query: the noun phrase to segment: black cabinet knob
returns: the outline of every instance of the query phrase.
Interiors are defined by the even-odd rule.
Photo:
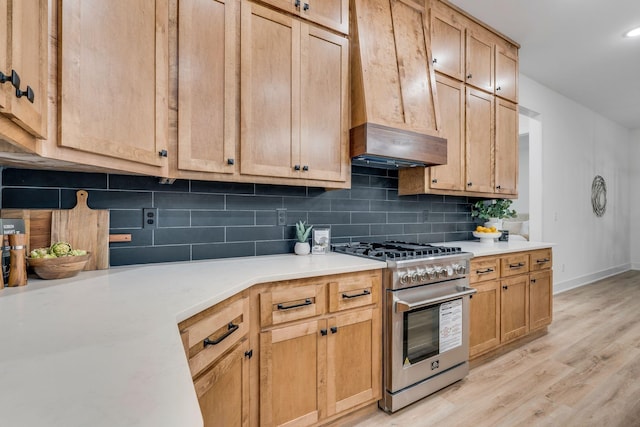
[[[470,72],[467,76],[468,79],[471,79],[472,78],[472,74]]]
[[[436,179],[432,179],[432,181],[430,182],[434,183],[434,184],[438,182],[438,180]]]
[[[34,101],[35,97],[34,92],[30,86],[27,86],[27,88],[25,91],[21,91],[19,88],[16,88],[16,97],[19,98],[26,96],[29,102],[34,103]]]
[[[301,1],[299,0],[295,0],[295,3],[294,4],[296,8],[299,8],[301,3]]]
[[[304,165],[302,169],[304,171],[309,171],[309,167],[308,165]]]
[[[496,91],[500,91],[501,89],[501,88],[499,85],[497,88],[496,86]]]
[[[437,58],[433,58],[432,62],[433,64],[437,64]]]
[[[338,328],[334,326],[335,327],[331,327],[330,329],[332,333],[333,334],[337,333],[338,329]]]
[[[322,336],[326,336],[328,332],[327,329],[321,329],[320,332]]]
[[[227,164],[230,165],[234,165],[235,161],[233,158],[228,158],[227,160]]]
[[[304,5],[303,10],[306,11],[310,10],[310,6],[309,3],[304,3]]]
[[[294,165],[294,170],[296,171],[300,171],[301,168],[300,165],[296,165],[298,164]]]
[[[508,288],[508,286],[504,286],[503,284],[502,288],[505,290],[509,289]]]
[[[158,153],[160,157],[167,157],[168,155],[168,153],[166,149],[164,149],[158,152]]]
[[[468,182],[467,185],[469,187],[470,187],[474,184],[472,182]]]
[[[498,185],[497,187],[496,185],[496,189],[499,189],[497,190],[501,189],[501,185]]]

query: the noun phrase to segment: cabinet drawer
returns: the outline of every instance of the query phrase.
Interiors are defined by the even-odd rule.
[[[188,357],[191,373],[194,378],[247,334],[249,327],[249,299],[245,297],[228,303],[224,302],[181,323],[180,332]]]
[[[260,306],[261,326],[263,327],[281,324],[286,322],[310,318],[325,313],[325,305],[324,286],[320,284],[311,284],[301,286],[277,288],[265,291],[260,293]]]
[[[380,271],[374,273],[368,272],[355,274],[347,276],[341,276],[336,280],[329,283],[329,311],[334,312],[378,303],[379,296],[380,279]]]
[[[479,259],[472,259],[470,263],[470,283],[475,283],[490,280],[496,280],[499,276],[499,258],[481,258]]]
[[[530,271],[537,271],[551,268],[552,264],[552,249],[543,249],[530,252]]]
[[[501,277],[506,277],[513,276],[529,272],[529,254],[518,254],[510,256],[501,257]]]

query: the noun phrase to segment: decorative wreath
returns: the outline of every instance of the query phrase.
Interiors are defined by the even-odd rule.
[[[606,196],[606,184],[604,179],[601,175],[596,175],[592,183],[592,191],[591,200],[594,214],[599,217],[603,216],[606,210],[606,205],[607,201]]]

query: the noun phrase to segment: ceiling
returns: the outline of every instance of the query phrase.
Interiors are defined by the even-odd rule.
[[[595,0],[448,0],[454,4],[520,44],[520,73],[630,129],[640,128],[640,37],[624,38],[623,33],[640,25],[640,0],[618,0],[614,2]]]

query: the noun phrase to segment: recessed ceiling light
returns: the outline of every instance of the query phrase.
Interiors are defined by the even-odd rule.
[[[640,36],[640,27],[637,27],[625,33],[625,37],[636,37]]]

